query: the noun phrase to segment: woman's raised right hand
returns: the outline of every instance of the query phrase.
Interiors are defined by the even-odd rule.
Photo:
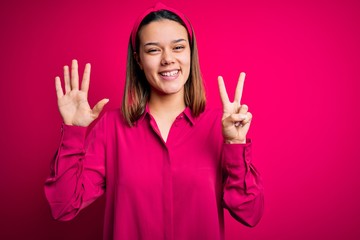
[[[56,76],[55,80],[56,92],[59,111],[63,119],[65,125],[69,125],[86,127],[90,125],[99,115],[106,103],[108,103],[109,99],[103,99],[96,104],[92,110],[88,102],[88,94],[90,79],[90,75],[91,67],[89,63],[86,64],[81,84],[81,88],[79,91],[79,83],[78,64],[77,60],[72,60],[71,71],[71,78],[70,76],[69,67],[64,65],[64,73],[65,95],[62,88],[60,77]]]

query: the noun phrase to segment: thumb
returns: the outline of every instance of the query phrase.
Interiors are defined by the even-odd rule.
[[[95,118],[97,118],[103,109],[105,105],[109,102],[109,99],[103,99],[97,103],[92,110],[92,112]]]

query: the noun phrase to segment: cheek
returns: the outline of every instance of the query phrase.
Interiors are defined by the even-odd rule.
[[[157,59],[156,59],[153,57],[144,57],[143,59],[142,57],[143,69],[146,75],[149,74],[150,74],[155,71],[157,71],[158,67],[158,63]]]
[[[183,64],[181,65],[188,67],[186,68],[190,68],[191,60],[190,53],[187,53],[179,57],[179,61]]]
[[[191,62],[191,60],[189,56],[187,56],[183,58],[182,60],[182,64],[185,68],[186,69],[182,69],[188,73],[190,72]]]

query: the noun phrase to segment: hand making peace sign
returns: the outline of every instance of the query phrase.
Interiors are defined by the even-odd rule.
[[[96,104],[92,110],[88,102],[88,94],[90,79],[90,72],[91,68],[90,63],[86,64],[81,85],[81,89],[79,91],[79,83],[78,64],[77,60],[72,60],[71,71],[71,78],[70,76],[69,67],[64,65],[64,73],[65,91],[65,95],[61,86],[61,82],[60,77],[55,77],[55,83],[59,110],[65,124],[70,125],[86,127],[90,125],[92,121],[94,121],[98,117],[104,106],[109,100],[107,99],[103,99]]]
[[[243,89],[244,82],[245,78],[245,73],[241,72],[239,78],[235,93],[234,101],[230,103],[224,82],[223,78],[219,75],[218,80],[220,95],[223,107],[222,128],[224,140],[228,143],[246,143],[246,135],[249,129],[252,117],[252,114],[248,110],[248,106],[244,104],[241,106],[241,100]]]

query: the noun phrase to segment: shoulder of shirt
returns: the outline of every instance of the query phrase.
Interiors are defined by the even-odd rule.
[[[122,112],[120,108],[113,108],[115,109],[111,109],[104,111],[104,112],[100,117],[99,121],[110,122],[117,122],[122,124],[127,125],[127,124],[123,116]]]
[[[205,115],[209,114],[214,115],[221,115],[222,113],[222,109],[223,108],[219,107],[206,106],[205,110],[200,115],[200,116],[205,114]],[[103,115],[108,115],[112,117],[122,117],[122,112],[120,108],[113,108],[115,109],[110,109],[105,111]]]
[[[217,107],[207,106],[206,107],[203,113],[201,113],[199,117],[203,117],[207,116],[207,117],[211,116],[212,117],[222,117],[222,111],[223,111],[221,107]]]
[[[123,116],[120,108],[113,108],[115,109],[111,109],[104,111],[104,112],[99,118],[100,121],[111,122],[115,121],[124,125],[128,126],[128,125]],[[198,117],[197,116],[195,122],[203,120],[201,119],[206,119],[208,122],[211,119],[215,121],[218,121],[222,116],[222,109],[223,108],[219,107],[206,106],[205,110]]]
[[[121,116],[122,118],[122,113],[120,108],[112,108],[114,109],[109,109],[104,112],[104,116],[111,117],[119,117]]]
[[[213,123],[220,122],[221,122],[222,114],[222,108],[214,107],[210,107],[206,106],[205,110],[197,117],[196,116],[195,122],[200,122],[204,121],[209,124],[211,122],[215,122]]]

